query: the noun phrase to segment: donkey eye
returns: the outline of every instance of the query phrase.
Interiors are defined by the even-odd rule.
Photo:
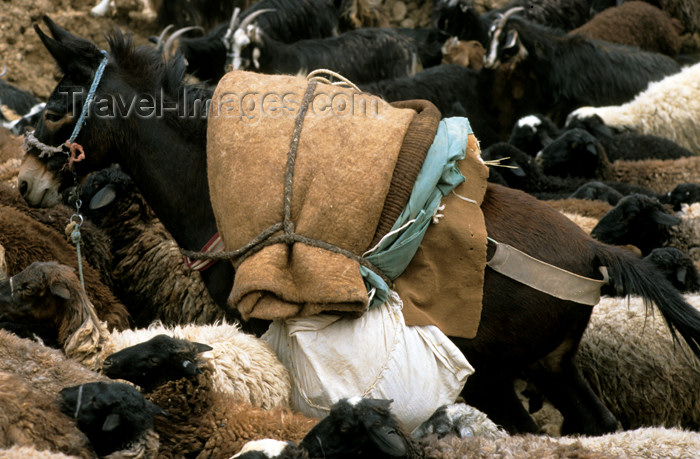
[[[44,114],[45,120],[51,122],[55,122],[53,123],[60,121],[64,116],[65,115],[57,113],[55,112],[46,110]]]

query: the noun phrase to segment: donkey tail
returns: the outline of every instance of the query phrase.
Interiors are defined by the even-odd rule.
[[[611,284],[619,295],[638,295],[643,298],[648,311],[651,301],[655,304],[661,313],[672,334],[674,341],[678,341],[678,333],[683,338],[697,358],[700,359],[700,312],[685,301],[682,295],[660,272],[657,267],[650,262],[642,258],[638,258],[625,250],[599,244],[595,244],[595,249],[596,256],[601,265],[607,267]]]

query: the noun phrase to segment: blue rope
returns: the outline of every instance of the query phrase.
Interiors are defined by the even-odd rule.
[[[100,82],[105,68],[109,59],[109,54],[104,50],[100,50],[104,57],[99,66],[92,81],[87,98],[81,112],[80,116],[68,141],[69,144],[73,143],[76,139],[85,121],[88,111],[93,99],[98,86]]]

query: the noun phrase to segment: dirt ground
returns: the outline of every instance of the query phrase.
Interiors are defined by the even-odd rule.
[[[59,25],[72,33],[90,39],[102,47],[106,46],[105,35],[116,25],[126,32],[132,33],[136,42],[140,44],[147,42],[148,36],[156,34],[157,29],[154,18],[144,17],[142,0],[119,0],[108,17],[101,18],[90,16],[90,9],[95,5],[95,0],[1,0],[0,5],[0,65],[6,66],[7,72],[3,79],[7,82],[26,90],[43,100],[47,98],[56,83],[55,78],[56,69],[53,61],[33,29],[33,24],[41,24],[46,33],[47,29],[41,20],[41,15],[46,14]]]

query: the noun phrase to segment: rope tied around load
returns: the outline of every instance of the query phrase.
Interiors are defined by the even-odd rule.
[[[241,262],[266,247],[281,243],[291,247],[296,242],[346,256],[380,276],[388,285],[392,285],[392,281],[378,268],[366,259],[348,250],[324,241],[307,237],[296,233],[291,214],[293,179],[298,149],[303,123],[316,87],[318,80],[310,78],[296,119],[288,153],[284,179],[283,214],[283,220],[267,228],[242,247],[236,250],[211,253],[181,250],[182,254],[192,259],[203,260],[237,259]],[[279,231],[283,231],[283,235],[273,236]]]

